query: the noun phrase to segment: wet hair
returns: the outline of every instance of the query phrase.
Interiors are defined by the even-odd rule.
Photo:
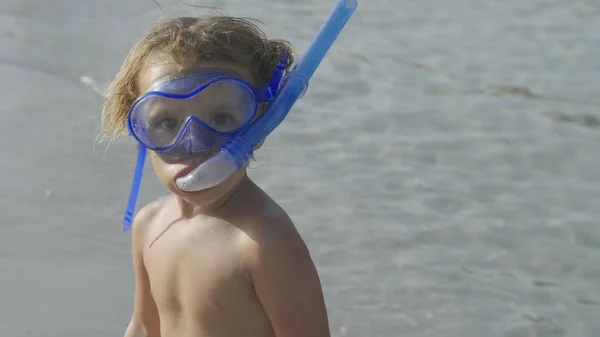
[[[294,61],[293,48],[290,42],[279,39],[269,39],[263,31],[249,19],[226,16],[210,16],[208,17],[182,17],[170,19],[161,22],[144,35],[130,50],[121,67],[108,89],[102,112],[102,130],[100,140],[110,137],[112,141],[125,133],[127,115],[131,105],[139,95],[138,79],[145,68],[148,57],[155,53],[162,53],[173,58],[183,69],[186,65],[200,61],[211,61],[224,62],[246,66],[250,69],[254,77],[253,81],[259,86],[267,85],[275,69],[284,57],[288,58],[286,70],[291,68]]]

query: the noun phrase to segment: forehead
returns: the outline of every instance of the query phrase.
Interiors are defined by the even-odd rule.
[[[228,62],[208,61],[200,61],[189,63],[184,67],[174,59],[172,57],[159,54],[153,54],[148,57],[138,79],[138,95],[141,95],[156,83],[166,78],[180,75],[195,70],[199,71],[203,69],[218,68],[227,70],[240,76],[249,83],[254,83],[253,78],[250,68],[245,66]]]

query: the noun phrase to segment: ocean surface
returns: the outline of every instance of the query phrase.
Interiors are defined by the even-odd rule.
[[[333,337],[443,336],[448,337],[595,337],[600,335],[600,9],[598,0],[361,0],[361,6],[315,75],[308,92],[258,154],[249,174],[289,212],[310,248],[322,279]],[[129,234],[121,233],[121,223],[135,162],[135,143],[126,137],[110,147],[97,143],[103,92],[135,40],[161,18],[211,13],[175,0],[159,0],[162,10],[152,0],[1,0],[0,11],[0,337],[121,336],[132,313],[133,286]],[[230,14],[261,19],[271,37],[290,39],[301,54],[324,20],[335,0],[186,0],[192,4],[225,8]],[[139,203],[144,203],[166,194],[147,166]]]

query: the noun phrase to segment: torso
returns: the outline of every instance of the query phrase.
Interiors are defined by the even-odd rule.
[[[165,204],[147,227],[143,255],[144,262],[149,278],[152,294],[159,312],[161,328],[161,337],[270,337],[274,335],[268,319],[261,306],[253,290],[251,278],[244,265],[244,241],[250,239],[244,232],[224,219],[220,219],[197,216],[190,219],[182,219],[166,211],[172,198],[161,201]]]

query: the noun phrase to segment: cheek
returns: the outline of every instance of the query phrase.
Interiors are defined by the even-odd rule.
[[[154,152],[150,151],[150,156],[153,168],[155,173],[157,177],[165,186],[169,187],[172,185],[174,176],[171,171],[170,173],[169,167],[170,165],[164,161],[158,156]]]

